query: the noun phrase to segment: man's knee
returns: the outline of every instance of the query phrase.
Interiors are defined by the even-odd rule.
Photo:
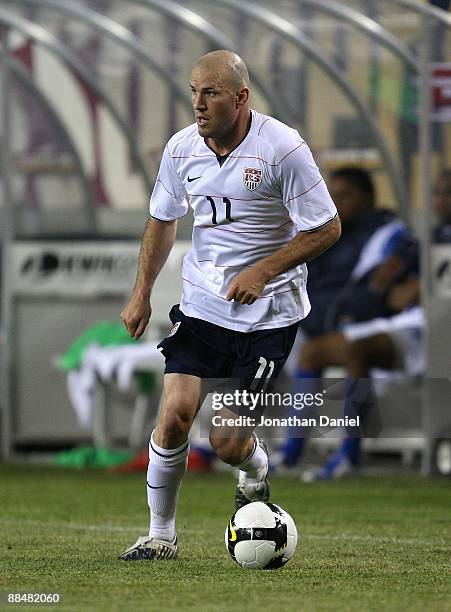
[[[175,432],[173,433],[188,435],[192,424],[192,416],[188,410],[185,410],[183,406],[175,406],[173,410],[165,415],[164,418],[160,419],[160,428],[166,432]]]
[[[367,339],[363,338],[348,343],[346,350],[346,360],[348,367],[355,365],[364,366],[368,366],[370,359],[370,352],[368,344]]]
[[[164,448],[173,448],[178,446],[184,442],[188,437],[196,412],[196,408],[188,399],[181,396],[173,394],[170,398],[166,398],[165,404],[162,409],[159,417],[154,438],[156,443]]]

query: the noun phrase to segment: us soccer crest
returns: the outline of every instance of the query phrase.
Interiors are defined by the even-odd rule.
[[[251,168],[249,167],[244,169],[243,174],[243,181],[246,188],[252,191],[258,188],[262,181],[262,170],[257,168]]]

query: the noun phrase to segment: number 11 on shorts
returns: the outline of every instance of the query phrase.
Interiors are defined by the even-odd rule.
[[[261,391],[265,391],[267,385],[272,374],[274,370],[274,361],[269,361],[265,358],[261,356],[259,359],[259,366],[255,376],[251,384],[250,389],[253,391],[255,391],[261,380],[266,369],[268,368]]]

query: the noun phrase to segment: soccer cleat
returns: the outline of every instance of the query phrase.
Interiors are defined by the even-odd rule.
[[[178,551],[177,538],[175,537],[172,543],[149,536],[140,536],[135,544],[123,552],[119,558],[124,561],[138,561],[142,560],[155,561],[174,559],[178,558]]]
[[[235,504],[236,510],[252,502],[260,501],[263,502],[268,502],[270,498],[270,486],[267,477],[269,462],[268,458],[268,465],[264,476],[262,480],[248,479],[246,475],[246,472],[240,471],[239,480],[236,490],[235,499]],[[258,443],[262,448],[268,457],[268,450],[264,441],[258,439]]]

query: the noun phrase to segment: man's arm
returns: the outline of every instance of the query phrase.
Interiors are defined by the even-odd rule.
[[[175,241],[177,225],[177,221],[161,221],[151,217],[146,224],[143,236],[139,255],[137,276],[131,298],[121,314],[121,318],[129,333],[133,338],[137,339],[141,337],[147,325],[151,315],[150,295],[155,281],[164,264],[165,263]]]
[[[271,255],[262,259],[249,269],[241,272],[231,281],[227,295],[227,301],[236,301],[242,304],[253,304],[262,292],[266,284],[275,277],[296,266],[316,258],[333,245],[339,238],[341,234],[341,224],[337,215],[333,220],[319,230],[308,232],[301,232],[285,246],[275,252]]]
[[[400,312],[409,306],[420,303],[420,285],[418,277],[411,277],[391,289],[387,297],[387,303],[390,308],[396,312]]]

